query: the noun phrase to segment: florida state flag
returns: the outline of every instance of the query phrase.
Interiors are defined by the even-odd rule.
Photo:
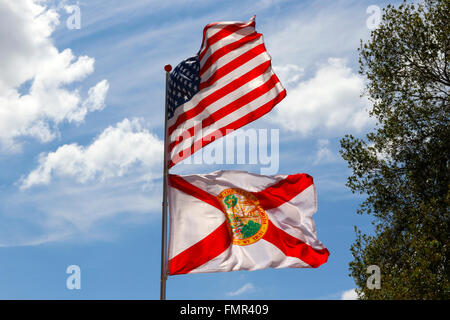
[[[223,272],[238,270],[254,270],[268,268],[283,268],[288,267],[303,268],[318,267],[327,261],[329,252],[317,238],[313,216],[317,209],[316,193],[312,177],[306,174],[264,176],[241,171],[219,171],[208,174],[182,176],[169,175],[170,238],[169,243],[169,275],[192,273]]]

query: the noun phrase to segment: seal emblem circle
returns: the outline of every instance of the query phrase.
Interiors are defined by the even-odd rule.
[[[243,246],[257,242],[263,237],[267,230],[268,226],[268,218],[266,213],[260,204],[258,199],[252,194],[244,190],[237,188],[228,188],[230,189],[223,190],[217,197],[223,209],[226,218],[233,244]]]

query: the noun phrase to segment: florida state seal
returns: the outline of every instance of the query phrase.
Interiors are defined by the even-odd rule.
[[[230,188],[221,192],[217,197],[223,208],[228,225],[233,244],[243,246],[251,244],[256,242],[262,238],[266,232],[268,227],[268,218],[266,213],[260,204],[258,199],[252,194],[244,190],[236,188]]]

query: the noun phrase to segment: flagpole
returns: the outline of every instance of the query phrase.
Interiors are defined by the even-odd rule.
[[[167,155],[168,155],[167,132],[168,104],[168,85],[170,72],[172,69],[171,65],[167,65],[163,68],[166,72],[165,104],[164,127],[164,151],[163,162],[164,160],[163,169],[163,185],[162,208],[162,225],[161,248],[161,257],[160,300],[166,300],[166,291],[167,269],[167,208],[168,204],[167,197],[167,190],[168,168],[168,160]]]

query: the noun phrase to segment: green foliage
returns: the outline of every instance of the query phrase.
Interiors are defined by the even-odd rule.
[[[248,238],[252,236],[258,232],[261,226],[259,223],[252,221],[254,220],[249,220],[248,223],[243,226],[242,231],[241,230],[244,239]]]
[[[381,25],[372,32],[370,40],[366,43],[361,42],[360,53],[360,73],[367,78],[366,93],[374,104],[369,114],[377,120],[377,127],[362,140],[347,134],[341,141],[341,154],[352,170],[352,175],[348,178],[347,186],[354,192],[366,195],[366,199],[357,210],[359,214],[369,214],[373,216],[374,231],[372,235],[364,235],[355,227],[357,238],[351,249],[354,259],[350,264],[350,274],[355,280],[360,298],[367,299],[446,299],[450,298],[449,237],[449,157],[450,151],[449,106],[450,0],[426,0],[418,5],[405,2],[397,8],[390,6],[384,9]],[[381,270],[381,290],[369,290],[366,286],[368,265],[378,265]]]
[[[233,195],[229,195],[225,198],[224,202],[227,206],[229,208],[236,206],[236,205],[238,201],[236,196],[232,194]]]

